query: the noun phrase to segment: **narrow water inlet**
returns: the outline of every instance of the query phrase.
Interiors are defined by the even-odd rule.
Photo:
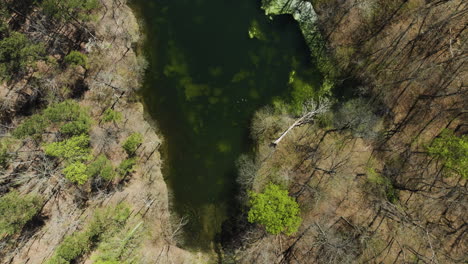
[[[185,229],[184,245],[189,248],[205,249],[211,246],[220,232],[222,223],[231,216],[236,198],[236,169],[235,162],[240,154],[252,151],[253,145],[249,137],[249,127],[254,112],[279,97],[287,99],[291,96],[291,76],[301,76],[313,85],[320,86],[320,75],[310,62],[309,51],[295,21],[290,16],[266,17],[258,1],[250,0],[227,1],[211,0],[133,0],[133,5],[143,22],[146,36],[143,50],[149,64],[141,94],[148,112],[157,122],[159,128],[165,139],[163,172],[173,195],[172,199],[174,212],[180,217],[187,217],[189,222]]]

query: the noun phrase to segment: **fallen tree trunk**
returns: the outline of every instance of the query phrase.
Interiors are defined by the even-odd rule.
[[[305,116],[302,116],[302,117],[295,121],[287,130],[283,132],[279,138],[272,142],[272,145],[276,147],[280,142],[293,128],[302,124]]]
[[[328,110],[329,104],[328,100],[326,100],[320,104],[312,101],[307,104],[306,109],[315,109],[311,111],[305,111],[305,114],[304,114],[291,125],[287,130],[283,132],[279,138],[272,142],[272,146],[276,147],[285,136],[294,128],[301,125],[312,122],[314,117],[315,116],[320,113],[322,113]]]

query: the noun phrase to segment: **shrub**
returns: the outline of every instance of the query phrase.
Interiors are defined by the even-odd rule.
[[[64,168],[63,172],[66,178],[72,182],[72,183],[76,183],[80,185],[86,183],[89,178],[89,176],[87,173],[87,169],[86,165],[81,162],[77,161],[79,162],[74,162],[70,164],[66,167]]]
[[[427,147],[429,155],[436,157],[440,159],[444,162],[444,166],[452,173],[454,172],[460,175],[466,180],[468,177],[468,135],[464,135],[460,137],[455,136],[452,131],[447,129],[441,132],[439,137],[435,138],[430,146]]]
[[[21,195],[16,191],[11,191],[5,195],[0,198],[0,238],[7,236],[12,235],[20,231],[26,223],[32,219],[38,213],[41,208],[42,201],[39,196],[33,195]]]
[[[109,181],[113,179],[115,175],[115,172],[111,162],[109,161],[105,155],[101,155],[97,157],[95,161],[88,165],[87,171],[87,175],[91,177],[99,176],[105,180]]]
[[[133,172],[134,168],[134,167],[136,164],[136,159],[134,158],[130,158],[121,162],[118,168],[118,171],[121,176],[125,176],[130,173]]]
[[[87,61],[88,59],[86,55],[78,51],[73,50],[64,58],[64,62],[69,65],[77,65],[81,66],[85,68],[87,67]]]
[[[299,206],[293,198],[289,196],[287,190],[283,190],[277,185],[273,184],[269,184],[266,188],[263,193],[256,193],[252,192],[249,194],[250,198],[250,209],[248,213],[248,221],[252,223],[257,223],[263,225],[268,233],[273,234],[278,234],[282,232],[288,235],[294,234],[298,229],[302,220],[299,215],[300,211]]]
[[[127,154],[131,156],[134,155],[137,149],[142,142],[143,139],[141,134],[139,133],[133,133],[127,138],[122,146],[127,153]]]
[[[60,158],[70,162],[81,161],[85,161],[91,159],[89,152],[90,152],[89,143],[89,135],[78,135],[80,136],[75,136],[60,142],[56,142],[45,145],[45,153],[50,156]]]
[[[103,114],[102,121],[105,122],[117,122],[121,121],[122,117],[122,115],[121,113],[110,108],[107,108]]]

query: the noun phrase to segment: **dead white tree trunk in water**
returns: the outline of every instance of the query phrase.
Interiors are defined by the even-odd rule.
[[[312,122],[314,117],[318,114],[326,112],[328,110],[330,103],[328,99],[326,99],[321,102],[312,101],[312,100],[307,102],[304,106],[304,114],[291,125],[286,131],[282,133],[280,137],[274,141],[273,140],[272,144],[275,148],[280,142],[293,128]]]

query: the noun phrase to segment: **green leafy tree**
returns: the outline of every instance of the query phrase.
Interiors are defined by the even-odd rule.
[[[454,172],[462,176],[464,179],[468,179],[468,135],[464,135],[460,137],[455,136],[451,130],[443,130],[440,136],[434,139],[431,145],[427,148],[429,155],[436,157],[440,159],[444,162],[444,166],[452,173]]]
[[[64,62],[69,65],[77,65],[81,66],[85,68],[87,67],[87,63],[88,59],[86,55],[78,51],[74,51],[76,50],[72,51],[64,58]]]
[[[103,114],[102,121],[107,123],[108,122],[120,122],[122,118],[122,114],[121,113],[110,108],[107,108]]]
[[[72,100],[66,100],[66,101],[59,103],[54,104],[48,107],[44,112],[44,118],[54,123],[64,123],[60,128],[60,132],[71,136],[76,135],[84,134],[89,132],[92,122],[87,108],[84,108],[76,102]]]
[[[131,156],[134,155],[137,149],[142,142],[143,139],[141,134],[139,133],[133,133],[128,137],[122,146],[127,153],[127,154]]]
[[[65,100],[65,101],[51,105],[43,112],[46,118],[55,123],[62,122],[67,122],[80,120],[84,116],[89,117],[89,114],[86,108],[84,108],[75,101],[73,100]]]
[[[136,159],[134,158],[130,158],[121,162],[118,168],[118,171],[121,176],[125,176],[130,173],[133,172],[134,168],[134,167],[136,164]]]
[[[115,176],[115,172],[114,167],[113,167],[111,162],[105,155],[101,154],[96,159],[96,160],[89,164],[87,169],[87,173],[90,177],[94,177],[99,176],[103,179],[108,181],[112,180]]]
[[[64,168],[63,172],[66,178],[72,182],[81,185],[85,183],[86,183],[89,178],[89,176],[87,173],[87,166],[83,163],[78,161],[70,164],[66,167]]]
[[[14,137],[22,139],[29,136],[38,137],[45,132],[46,129],[52,124],[63,124],[60,128],[61,133],[71,136],[89,133],[92,122],[87,108],[84,108],[76,102],[72,100],[66,100],[64,102],[53,104],[44,110],[42,114],[35,114],[28,118],[12,132]]]
[[[35,44],[30,41],[24,34],[17,32],[12,31],[9,36],[4,38],[5,39],[0,40],[0,79],[4,79],[9,80],[13,76],[19,74],[24,74],[27,68],[31,66],[35,61],[39,60],[44,52],[44,47],[40,44]]]
[[[36,115],[33,115],[27,119],[12,132],[13,136],[19,139],[22,139],[30,136],[34,136],[36,137],[42,135],[50,124],[49,120],[48,120],[43,116],[39,114],[34,114]]]
[[[38,213],[41,208],[42,201],[39,196],[33,195],[22,195],[16,191],[11,191],[0,198],[0,239],[6,236],[13,235],[20,231],[26,223],[32,219]]]
[[[256,193],[252,192],[249,194],[250,198],[249,204],[251,208],[248,213],[248,221],[252,223],[257,223],[264,226],[267,232],[271,234],[275,234],[284,233],[288,235],[291,235],[297,232],[302,220],[299,215],[300,211],[299,206],[295,200],[288,195],[288,191],[282,189],[277,185],[273,184],[269,184],[266,188],[263,193]]]
[[[56,142],[45,145],[45,153],[50,156],[60,158],[70,162],[81,161],[86,161],[90,159],[89,136],[84,134],[83,135],[75,136],[60,142]]]
[[[89,133],[89,131],[91,127],[91,119],[88,117],[83,117],[78,120],[66,123],[61,126],[59,131],[63,134],[71,136],[85,134]]]
[[[88,234],[85,232],[82,232],[66,237],[62,243],[57,249],[57,255],[61,256],[58,258],[60,261],[67,261],[63,263],[71,263],[69,262],[82,255],[87,252],[90,248],[90,243]],[[61,263],[63,262],[59,262],[57,263]]]

